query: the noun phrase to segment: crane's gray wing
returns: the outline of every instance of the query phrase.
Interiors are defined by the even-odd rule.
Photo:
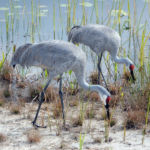
[[[74,55],[75,51],[76,50],[72,50],[70,46],[69,48],[68,45],[58,44],[59,43],[55,44],[55,43],[53,44],[44,43],[40,44],[34,45],[27,50],[22,57],[22,66],[27,66],[27,67],[31,66],[35,66],[48,69],[48,70],[58,72],[56,73],[61,73],[66,71],[72,68],[73,64],[76,62],[77,58],[75,54]]]

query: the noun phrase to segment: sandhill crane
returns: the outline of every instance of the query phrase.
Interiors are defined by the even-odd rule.
[[[20,64],[21,66],[26,67],[35,66],[40,67],[43,69],[47,69],[49,73],[49,79],[41,94],[41,95],[38,108],[34,119],[32,123],[36,127],[40,127],[40,126],[36,124],[36,122],[38,115],[39,111],[44,100],[44,94],[51,81],[55,76],[60,75],[69,70],[71,70],[74,72],[78,82],[80,86],[86,90],[94,91],[98,92],[102,100],[105,105],[107,111],[107,115],[109,119],[109,109],[110,93],[103,87],[99,85],[89,85],[85,80],[85,70],[86,56],[84,52],[78,47],[71,43],[63,41],[55,40],[52,41],[44,42],[37,44],[26,44],[19,47],[14,54],[11,61],[11,66],[15,67],[16,64]],[[64,109],[63,98],[63,94],[61,90],[62,83],[60,81],[59,90],[59,95],[61,100],[62,108],[62,112],[64,123],[63,121],[65,127],[65,118]]]
[[[102,56],[104,51],[108,51],[113,59],[116,63],[120,63],[124,64],[129,67],[130,71],[133,81],[135,80],[134,74],[133,72],[134,68],[134,64],[133,63],[130,59],[126,58],[119,58],[117,55],[117,53],[119,49],[120,43],[120,39],[121,41],[119,34],[114,30],[106,26],[102,25],[94,24],[95,25],[91,24],[90,25],[80,26],[73,26],[68,35],[68,41],[72,41],[74,44],[77,43],[81,43],[86,45],[90,47],[90,49],[94,51],[98,56],[98,65],[97,63],[98,69],[98,80],[100,77],[100,71],[104,80],[104,78],[104,77],[101,71],[100,63],[101,63]],[[104,81],[107,88],[107,86],[105,79]]]

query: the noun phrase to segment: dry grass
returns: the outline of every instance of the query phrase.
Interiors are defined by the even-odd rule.
[[[77,98],[76,100],[75,98],[69,101],[69,105],[70,107],[74,107],[79,105],[79,99]]]
[[[0,78],[7,81],[11,82],[12,80],[11,75],[13,71],[13,70],[10,66],[8,62],[6,61],[3,66],[0,73]]]
[[[53,114],[53,118],[55,119],[60,117],[62,115],[62,111],[61,102],[60,100],[57,100],[54,102],[53,103],[52,109],[53,108],[52,110]]]
[[[121,96],[119,95],[113,95],[112,97],[111,95],[110,106],[111,107],[116,107],[119,103],[121,100]]]
[[[145,112],[144,112],[140,110],[136,111],[131,111],[127,112],[126,116],[126,120],[125,118],[124,123],[127,129],[135,129],[143,127],[142,126],[145,122]]]
[[[78,84],[76,83],[72,84],[75,85],[73,87],[69,86],[67,87],[63,87],[63,92],[68,94],[69,95],[73,95],[71,96],[77,95],[77,94],[79,91]]]
[[[2,98],[0,98],[0,106],[4,106],[5,100]]]
[[[20,88],[24,89],[27,85],[27,83],[23,81],[17,83],[17,87]]]
[[[0,133],[0,143],[7,141],[6,140],[6,135],[5,135],[2,133]]]
[[[20,114],[21,110],[21,106],[17,104],[11,104],[10,107],[10,112],[13,114],[17,114],[15,115]]]
[[[77,114],[79,115],[76,115],[76,117],[72,118],[72,125],[73,127],[82,126],[83,124],[83,117],[82,119],[81,115]]]
[[[85,93],[84,99],[87,101],[87,99],[93,102],[96,102],[100,101],[100,98],[97,92],[88,92],[90,91],[86,92]]]
[[[110,84],[112,85],[108,85],[110,86],[108,87],[110,91],[111,95],[118,95],[120,92],[120,85],[118,84]]]
[[[98,84],[98,72],[92,72],[90,76],[89,77],[91,83],[94,84]]]
[[[39,97],[41,92],[42,92],[42,86],[39,84],[35,85],[37,86],[33,85],[29,85],[29,92],[30,90],[29,96],[31,99],[31,100],[35,98],[36,98],[37,101]]]
[[[132,81],[131,75],[129,71],[128,71],[124,72],[124,73],[122,77],[123,80],[122,85],[123,87],[127,87],[131,85],[132,84],[131,80]]]
[[[106,120],[107,119],[107,115],[106,111],[102,110],[101,113],[101,120]]]
[[[142,89],[136,89],[130,93],[129,92],[125,93],[125,94],[123,101],[125,102],[125,106],[127,109],[125,110],[131,110],[138,111],[136,110],[146,111],[147,109],[148,101],[150,94],[150,85],[148,82],[147,84],[144,88],[143,86]]]
[[[96,137],[95,139],[94,137],[94,142],[97,143],[102,143],[102,139],[100,137]]]
[[[96,112],[93,107],[94,106],[90,107],[86,110],[85,116],[88,120],[89,119],[95,118],[96,114]]]
[[[56,101],[59,96],[58,94],[58,90],[55,88],[51,86],[49,86],[46,91],[45,96],[45,101],[48,102],[52,102]]]
[[[41,139],[41,137],[38,131],[36,130],[32,130],[28,132],[27,135],[27,139],[29,143],[39,143]]]

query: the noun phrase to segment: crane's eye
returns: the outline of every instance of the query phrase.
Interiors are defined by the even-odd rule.
[[[129,68],[132,72],[134,69],[134,65],[132,63],[129,67]]]

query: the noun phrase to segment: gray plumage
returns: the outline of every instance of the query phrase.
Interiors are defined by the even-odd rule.
[[[121,40],[119,34],[114,30],[106,26],[102,25],[94,24],[95,25],[91,24],[90,25],[80,26],[74,26],[70,31],[68,35],[68,41],[71,41],[71,39],[73,43],[81,43],[86,45],[90,47],[98,56],[105,51],[108,51],[113,59],[116,63],[122,63],[126,65],[127,66],[129,66],[134,63],[129,59],[127,58],[119,58],[117,55],[118,49],[119,51],[120,43]]]
[[[71,70],[74,72],[78,82],[81,87],[87,90],[96,91],[98,92],[102,99],[105,104],[105,100],[103,99],[103,95],[105,98],[111,94],[106,90],[106,89],[101,86],[97,85],[89,85],[85,80],[85,70],[86,56],[84,52],[78,47],[71,43],[57,40],[53,40],[53,41],[44,42],[37,44],[26,44],[22,46],[19,47],[14,54],[11,61],[11,65],[14,66],[17,64],[19,64],[24,67],[36,66],[45,69],[47,69],[49,73],[49,78],[50,80],[56,76],[61,74],[66,71]]]

